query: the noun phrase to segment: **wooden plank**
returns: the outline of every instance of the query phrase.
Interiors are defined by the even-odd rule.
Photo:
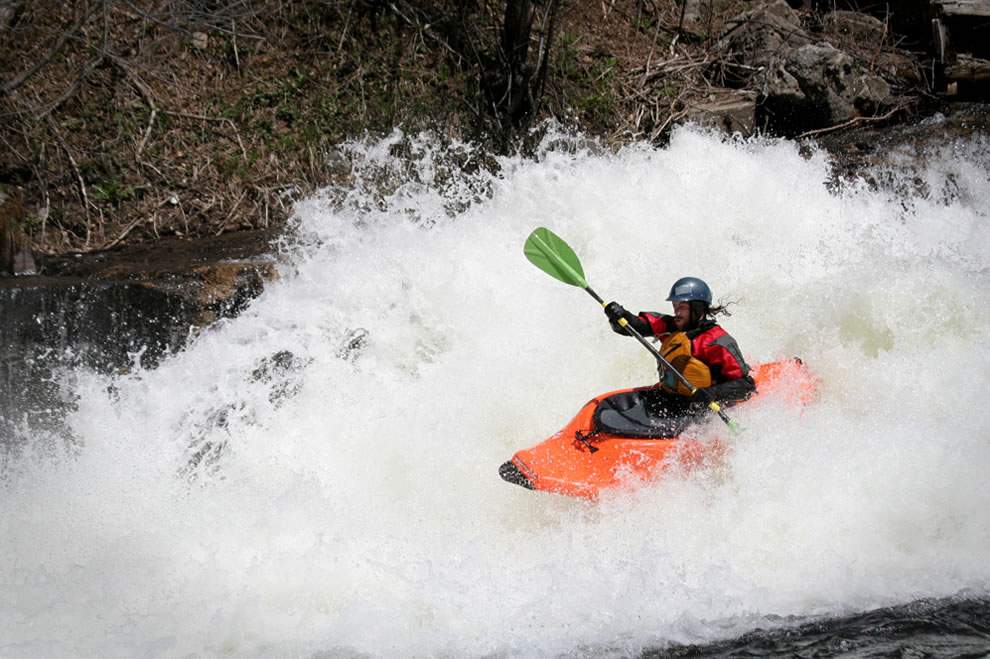
[[[932,20],[934,46],[938,62],[946,65],[954,63],[956,59],[956,53],[952,47],[950,34],[948,29],[940,18],[936,18]]]
[[[959,55],[956,63],[946,66],[944,72],[945,79],[951,81],[985,81],[990,80],[990,61],[967,56],[965,55]]]
[[[990,0],[940,0],[935,3],[942,11],[945,16],[973,16],[990,17]]]

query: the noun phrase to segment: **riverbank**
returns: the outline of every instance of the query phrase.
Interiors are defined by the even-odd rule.
[[[531,149],[542,121],[553,120],[614,144],[641,139],[662,145],[678,122],[712,123],[732,132],[794,135],[861,123],[912,123],[946,103],[926,77],[933,56],[929,35],[899,14],[812,10],[811,4],[724,2],[710,4],[616,0],[607,4],[511,1],[483,8],[442,1],[383,3],[346,2],[250,3],[250,11],[217,2],[211,11],[178,2],[170,12],[153,16],[111,2],[104,13],[93,0],[78,6],[47,2],[12,4],[0,17],[0,27],[13,46],[0,60],[0,110],[7,116],[0,129],[0,193],[7,201],[0,213],[1,270],[30,269],[27,258],[15,263],[18,252],[52,256],[178,239],[191,240],[247,230],[278,230],[289,218],[293,201],[347,177],[347,167],[330,158],[335,146],[350,137],[388,133],[395,127],[477,142],[495,153]],[[768,52],[780,53],[782,60],[765,60]]]
[[[132,281],[173,280],[197,277],[197,272],[225,263],[232,265],[262,263],[265,278],[274,277],[275,249],[273,245],[284,229],[284,224],[266,229],[243,230],[195,239],[173,237],[118,246],[109,250],[40,255],[36,259],[36,275],[56,280],[68,278],[113,281]],[[885,166],[902,166],[907,162],[924,163],[928,155],[960,139],[990,138],[990,104],[957,102],[944,104],[943,111],[937,110],[910,123],[863,122],[800,140],[803,149],[825,149],[832,161],[832,183],[860,178],[879,185],[870,170]],[[30,278],[16,277],[0,277],[0,288],[16,287],[36,281]],[[455,169],[459,163],[450,163]],[[474,163],[469,166],[484,166]]]

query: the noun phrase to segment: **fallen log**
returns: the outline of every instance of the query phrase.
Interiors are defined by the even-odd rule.
[[[945,66],[944,73],[944,78],[949,81],[983,81],[990,80],[990,61],[977,58],[966,55],[959,54],[954,63]]]

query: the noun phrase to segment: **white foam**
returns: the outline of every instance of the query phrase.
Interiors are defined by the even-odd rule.
[[[439,169],[443,147],[425,135],[412,141],[416,162],[398,162],[388,154],[398,136],[349,146],[359,185],[298,203],[299,237],[286,247],[281,277],[240,317],[215,328],[156,370],[108,379],[78,371],[67,380],[79,408],[68,419],[76,442],[65,451],[49,448],[10,465],[0,506],[0,654],[7,656],[280,656],[321,652],[383,656],[543,656],[588,647],[630,652],[670,640],[704,641],[745,631],[770,616],[830,614],[986,587],[990,581],[990,439],[980,406],[987,390],[988,200],[986,151],[963,144],[928,163],[931,198],[909,197],[855,183],[829,193],[827,157],[804,158],[792,142],[728,141],[686,128],[663,151],[637,145],[612,155],[556,135],[538,161],[503,158],[498,177]],[[550,226],[576,250],[594,290],[635,310],[665,310],[668,285],[682,274],[704,277],[720,298],[739,300],[725,325],[754,363],[799,354],[824,380],[821,396],[804,413],[770,402],[732,413],[747,429],[723,468],[677,478],[593,504],[523,490],[498,479],[497,465],[561,427],[592,395],[654,378],[648,353],[610,331],[599,307],[582,291],[555,281],[524,260],[521,247],[530,230]],[[383,192],[371,174],[392,168],[417,171]],[[345,358],[339,352],[357,327],[368,331],[366,344]],[[218,458],[183,473],[199,448]]]

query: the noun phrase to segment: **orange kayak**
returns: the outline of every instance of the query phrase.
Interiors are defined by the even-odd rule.
[[[538,445],[518,452],[500,467],[499,474],[506,481],[531,489],[595,500],[605,490],[631,485],[654,478],[664,469],[673,464],[689,468],[718,457],[725,447],[721,439],[698,440],[679,436],[691,425],[710,420],[711,414],[671,417],[659,417],[650,413],[650,403],[659,390],[654,386],[614,391],[594,398],[583,407],[568,425]],[[800,359],[789,359],[755,366],[750,370],[759,391],[756,395],[731,409],[771,395],[795,405],[806,405],[817,389],[817,381]]]

